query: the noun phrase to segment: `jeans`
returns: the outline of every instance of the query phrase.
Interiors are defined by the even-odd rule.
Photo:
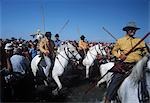
[[[114,73],[110,83],[107,89],[106,93],[106,97],[110,100],[114,100],[117,94],[117,90],[118,90],[121,84],[128,75],[124,74],[116,73]]]
[[[50,68],[51,66],[51,59],[47,56],[44,55],[44,59],[46,63],[47,66],[46,67],[44,70],[44,72],[46,76],[47,77],[48,77]]]

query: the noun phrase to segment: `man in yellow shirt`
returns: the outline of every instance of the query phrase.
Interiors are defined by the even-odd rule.
[[[81,35],[80,40],[78,44],[79,48],[79,54],[80,52],[83,59],[84,57],[85,56],[87,51],[88,51],[89,46],[87,42],[85,42],[85,36],[83,35]]]
[[[127,73],[128,72],[130,71],[135,64],[137,62],[144,56],[147,51],[146,48],[144,41],[143,41],[128,55],[125,54],[127,53],[142,39],[134,37],[135,34],[137,30],[141,29],[137,27],[136,26],[135,22],[130,22],[123,28],[123,32],[124,31],[126,32],[125,36],[117,40],[115,44],[113,49],[112,50],[112,54],[119,60],[125,60],[120,62],[121,63],[123,63],[124,68],[121,68],[121,71],[122,71],[127,72],[125,73],[121,72],[115,72],[113,74],[113,78],[112,76],[111,82],[108,87],[106,92],[105,99],[105,103],[110,103],[111,100],[114,100],[117,93],[117,91],[119,87],[123,81],[129,74],[130,73]],[[118,68],[114,67],[114,70],[120,69],[118,66]]]

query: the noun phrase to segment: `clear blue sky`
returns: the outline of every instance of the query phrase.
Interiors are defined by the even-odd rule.
[[[92,41],[97,41],[114,42],[115,40],[105,32],[102,28],[103,26],[109,30],[116,38],[120,38],[126,33],[121,30],[126,25],[128,21],[133,21],[137,23],[137,26],[141,28],[136,35],[138,37],[143,37],[150,29],[150,0],[0,0],[0,28],[1,38],[9,38],[13,37],[27,39],[27,40],[32,39],[29,35],[35,32],[39,27],[43,33],[44,29],[42,18],[44,12],[45,24],[45,31],[51,31],[54,36],[60,30],[67,20],[69,20],[68,24],[60,34],[60,39],[65,40],[79,40],[81,34],[85,35],[87,40]],[[147,39],[146,41],[150,40]]]

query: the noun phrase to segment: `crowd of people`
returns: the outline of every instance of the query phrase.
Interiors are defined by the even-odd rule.
[[[2,99],[6,99],[7,96],[8,98],[8,94],[5,94],[7,88],[4,87],[7,85],[3,85],[8,83],[10,85],[9,81],[11,77],[10,73],[11,74],[15,75],[15,80],[17,76],[17,80],[14,81],[16,82],[12,84],[13,92],[11,90],[10,94],[14,96],[19,97],[23,89],[21,85],[28,85],[24,83],[26,77],[27,81],[29,79],[28,75],[32,73],[30,66],[31,61],[37,54],[41,55],[44,59],[46,63],[47,67],[46,65],[45,73],[50,70],[50,62],[54,63],[54,61],[56,54],[57,49],[64,41],[60,40],[59,38],[59,34],[55,35],[56,40],[52,40],[51,37],[52,36],[51,32],[46,32],[44,36],[44,37],[39,40],[36,40],[32,41],[32,40],[28,41],[20,39],[14,39],[16,38],[6,40],[0,39],[0,47],[1,51],[0,60],[1,58],[0,65],[0,75],[1,81],[3,78],[2,84],[2,94]],[[128,67],[133,67],[137,61],[139,61],[146,53],[147,52],[145,42],[143,41],[137,46],[135,50],[128,55],[125,54],[135,45],[142,39],[136,38],[134,36],[136,32],[136,31],[140,29],[135,24],[130,22],[128,25],[123,28],[123,29],[126,33],[125,37],[118,39],[116,43],[112,43],[96,42],[89,42],[85,41],[86,36],[82,35],[81,36],[79,41],[69,41],[77,47],[80,54],[81,54],[82,58],[84,58],[89,48],[93,46],[98,43],[105,47],[105,49],[108,54],[108,59],[110,59],[112,55],[119,59],[119,60],[123,60],[124,64]],[[108,87],[105,98],[105,103],[109,103],[110,101],[114,99],[114,95],[116,95],[116,89],[121,83],[124,79],[121,79],[127,77],[128,75],[125,76],[121,73],[117,72],[117,74],[115,71],[112,81]],[[47,76],[48,78],[48,74],[44,74]],[[127,70],[125,71],[129,71],[131,70]]]
[[[28,41],[21,39],[17,39],[13,38],[4,40],[2,39],[0,39],[0,44],[1,54],[0,56],[1,60],[0,62],[1,78],[4,77],[3,79],[6,80],[1,83],[6,84],[8,83],[7,82],[10,82],[11,76],[7,76],[13,73],[13,75],[17,75],[17,78],[22,78],[19,80],[15,81],[16,83],[12,83],[16,86],[12,86],[15,92],[12,94],[12,92],[9,93],[14,97],[19,97],[21,93],[20,92],[20,91],[23,92],[22,89],[24,90],[23,88],[19,88],[23,85],[26,85],[22,82],[25,81],[23,77],[25,77],[29,72],[30,76],[32,72],[30,68],[31,67],[30,64],[32,60],[37,54],[41,55],[44,59],[47,66],[46,65],[46,69],[44,69],[44,73],[48,73],[47,71],[51,70],[50,69],[50,63],[52,62],[53,65],[56,53],[58,47],[64,42],[66,42],[59,39],[59,34],[56,34],[55,37],[57,39],[53,40],[51,38],[52,35],[51,32],[46,32],[44,37],[39,40],[33,40],[35,41],[30,40]],[[83,58],[84,58],[85,55],[89,48],[98,43],[94,42],[88,42],[84,41],[85,36],[83,35],[81,35],[79,42],[74,40],[74,41],[69,40],[69,42],[75,45],[78,49]],[[113,45],[113,43],[106,43],[98,42],[104,46],[109,47],[105,49],[108,50],[106,51],[110,52],[110,50]],[[5,93],[7,89],[3,88],[2,89],[2,96],[3,94],[6,98],[7,97]],[[44,74],[46,75],[47,78],[48,76],[48,74]],[[30,78],[24,78],[27,80]],[[17,87],[16,84],[18,84],[18,86]],[[1,85],[4,86],[5,88],[5,85]],[[5,97],[1,96],[3,97],[2,99]],[[7,84],[9,84],[10,86],[10,83]]]

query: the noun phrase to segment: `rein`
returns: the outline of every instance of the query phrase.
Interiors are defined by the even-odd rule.
[[[101,47],[100,49],[100,45],[99,44],[99,48],[102,55],[103,59],[105,62],[105,63],[109,63],[108,62],[105,57],[106,56],[102,53]],[[107,47],[102,48],[104,50],[105,52],[105,48]],[[107,55],[107,54],[106,53],[106,55]]]
[[[72,59],[68,56],[69,54],[68,55],[66,51],[65,48],[64,49],[65,53],[67,57],[67,58],[62,55],[61,53],[57,52],[59,54],[65,59],[68,61]],[[76,58],[76,56],[78,53],[76,55],[72,55],[74,54],[68,49],[70,48],[67,48],[68,52],[75,58],[72,58],[78,61]],[[58,57],[56,55],[56,57],[63,68],[65,68],[62,64]]]
[[[94,57],[92,55],[96,56],[99,54],[97,49],[95,48],[97,47],[94,48],[97,54],[97,55],[96,55],[90,52],[92,51],[89,51],[89,53],[90,53],[93,60],[94,60]],[[103,50],[105,49],[103,48],[101,49],[99,44],[98,43],[98,47],[101,53],[102,57],[105,58],[105,56],[102,51]],[[107,61],[108,60],[104,59],[105,61],[106,63]]]
[[[80,61],[77,59],[76,60],[76,56],[80,53],[78,53],[75,55],[68,49],[70,48],[67,48],[70,54],[72,54],[74,60],[75,58],[76,61]],[[72,58],[67,57],[70,59]]]

